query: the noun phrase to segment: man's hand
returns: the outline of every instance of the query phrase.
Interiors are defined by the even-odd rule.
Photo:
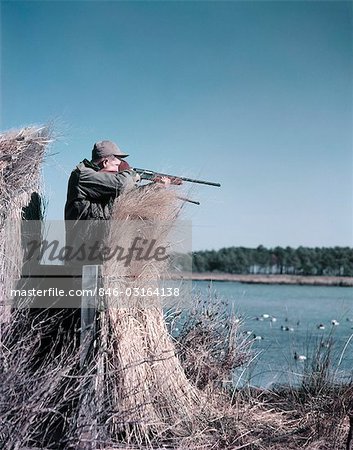
[[[157,176],[153,179],[153,182],[161,183],[167,185],[165,186],[169,186],[171,184],[176,185],[180,185],[182,184],[182,180],[179,178],[175,177]]]
[[[131,176],[132,174],[133,180],[136,184],[137,183],[141,180],[141,176],[136,172],[132,170],[130,170]]]

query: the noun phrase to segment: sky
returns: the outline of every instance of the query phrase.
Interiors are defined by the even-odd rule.
[[[221,188],[183,184],[188,196],[201,202],[200,206],[188,204],[184,209],[184,218],[192,222],[193,250],[239,246],[250,247],[301,246],[353,246],[353,192],[352,121],[353,115],[352,2],[336,1],[226,1],[10,1],[1,1],[0,17],[1,29],[1,130],[52,122],[58,138],[51,148],[43,169],[48,219],[62,219],[69,174],[78,163],[90,155],[94,142],[105,139],[114,140],[129,156],[131,166],[222,183]]]

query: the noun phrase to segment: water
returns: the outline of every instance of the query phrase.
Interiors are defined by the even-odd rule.
[[[345,379],[353,374],[353,288],[343,287],[284,285],[265,285],[243,284],[235,282],[212,282],[212,292],[228,303],[230,309],[235,310],[237,316],[241,316],[243,321],[241,328],[244,333],[248,331],[253,335],[260,336],[264,339],[254,341],[253,350],[258,354],[247,371],[237,371],[235,381],[241,384],[249,381],[251,385],[269,388],[275,384],[299,383],[305,367],[311,362],[313,350],[322,342],[322,351],[327,351],[325,345],[331,339],[333,346],[332,362],[337,380]],[[209,281],[193,281],[193,290],[208,296],[209,288]],[[306,361],[295,360],[294,353],[307,357]],[[338,321],[339,325],[332,325],[332,320]],[[324,326],[323,330],[317,328],[320,324]]]

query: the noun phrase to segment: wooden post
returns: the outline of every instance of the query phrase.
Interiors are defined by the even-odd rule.
[[[95,332],[95,319],[98,305],[101,271],[101,265],[85,265],[82,270],[82,289],[81,312],[81,323],[80,346],[80,368],[82,369],[90,347],[90,335],[93,339]]]
[[[89,359],[89,352],[93,350],[96,331],[96,323],[98,307],[101,270],[101,265],[87,265],[82,267],[82,287],[81,310],[80,356],[80,367],[82,375],[84,375],[86,363]],[[97,405],[95,403],[96,391],[94,377],[82,384],[81,398],[81,402],[78,424],[81,429],[80,437],[80,441],[78,446],[79,450],[95,450],[97,433],[96,412]]]
[[[353,411],[351,411],[348,416],[349,418],[349,429],[346,446],[346,450],[352,450],[353,448]]]

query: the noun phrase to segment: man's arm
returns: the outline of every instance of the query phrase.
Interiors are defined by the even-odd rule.
[[[88,169],[86,170],[82,170],[80,174],[79,184],[79,188],[82,193],[93,200],[97,200],[104,199],[108,197],[116,197],[124,191],[129,191],[135,187],[134,175],[132,171],[126,171],[114,173],[101,172]]]

